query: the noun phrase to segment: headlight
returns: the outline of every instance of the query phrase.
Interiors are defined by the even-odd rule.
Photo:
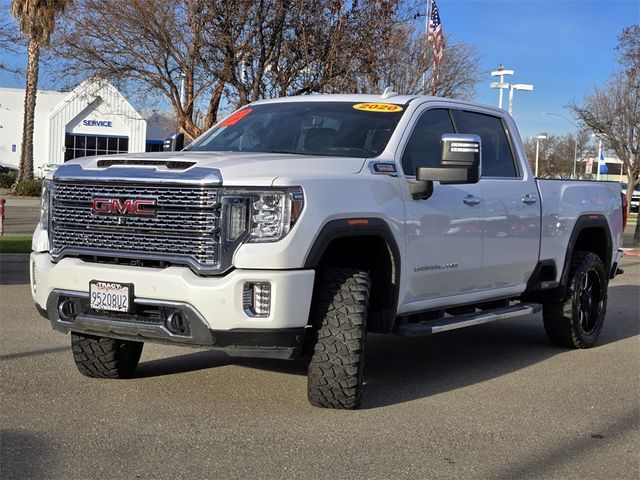
[[[228,190],[223,193],[223,214],[225,218],[225,241],[234,242],[241,238],[248,242],[273,242],[284,238],[299,218],[304,205],[303,191],[299,186],[284,189],[264,190]]]
[[[48,231],[49,227],[49,216],[50,200],[51,180],[44,179],[42,185],[41,207],[40,218],[40,225],[43,230]]]

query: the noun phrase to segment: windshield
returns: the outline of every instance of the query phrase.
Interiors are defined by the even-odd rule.
[[[285,102],[250,106],[239,110],[204,135],[188,148],[192,151],[232,151],[299,154],[304,155],[339,156],[365,158],[378,156],[384,149],[404,110],[402,106],[384,103],[316,102]]]

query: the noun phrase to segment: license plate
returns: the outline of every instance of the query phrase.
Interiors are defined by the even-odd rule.
[[[121,283],[100,281],[95,280],[90,282],[89,288],[90,298],[90,308],[97,310],[103,310],[121,312],[129,312],[133,298],[133,285]]]

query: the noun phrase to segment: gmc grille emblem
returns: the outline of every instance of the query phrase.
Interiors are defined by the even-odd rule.
[[[155,215],[155,207],[157,203],[156,199],[130,199],[122,200],[115,198],[92,198],[92,213],[96,214],[125,215],[131,215],[148,216]]]

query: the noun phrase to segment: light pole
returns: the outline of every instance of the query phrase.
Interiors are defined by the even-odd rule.
[[[490,88],[495,88],[499,89],[499,108],[502,108],[503,100],[503,90],[509,88],[509,83],[504,83],[504,75],[513,75],[515,72],[512,70],[506,70],[502,64],[500,64],[495,71],[491,72],[491,76],[495,76],[499,77],[499,82],[493,82],[490,84]]]
[[[601,171],[602,143],[602,139],[599,137],[597,137],[599,141],[598,148],[598,154],[597,171],[596,180],[600,180]]]
[[[184,108],[185,98],[185,79],[186,75],[184,71],[180,71],[179,75],[180,81],[180,105],[183,109]]]
[[[543,140],[547,138],[547,134],[539,134],[536,138],[536,149],[535,170],[535,177],[538,177],[539,167],[539,146],[540,140]]]
[[[509,90],[509,114],[513,114],[513,102],[514,90],[533,91],[533,85],[529,84],[511,84]]]
[[[577,171],[576,173],[577,165],[577,130],[574,134],[574,154],[573,171],[572,178],[575,179],[577,178]],[[577,125],[563,115],[557,113],[543,112],[544,115],[548,115],[557,116],[562,118],[571,124],[577,129],[579,128]]]

